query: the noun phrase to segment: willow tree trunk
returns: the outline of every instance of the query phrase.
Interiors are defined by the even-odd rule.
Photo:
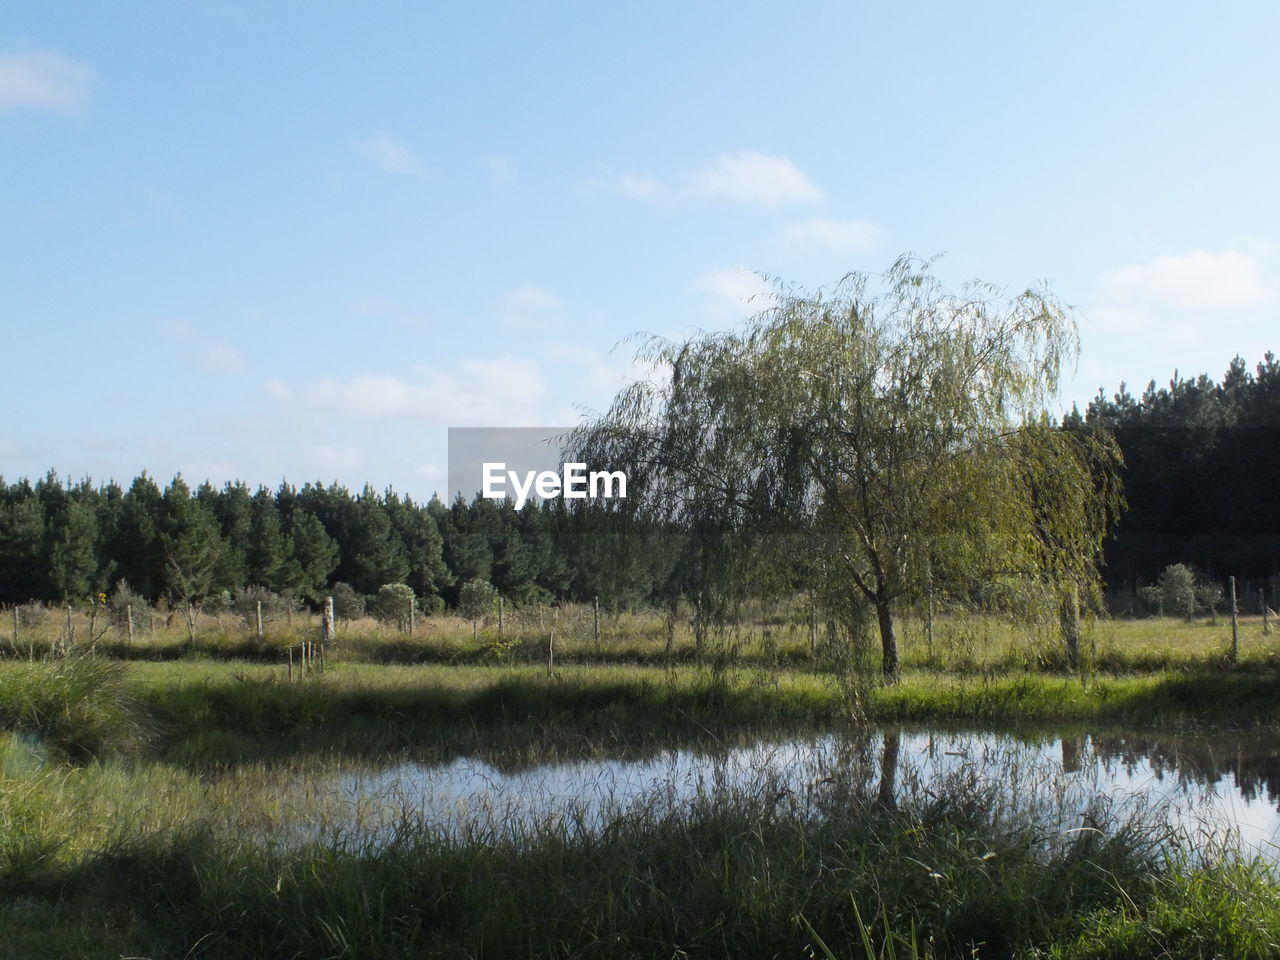
[[[1060,607],[1060,626],[1066,650],[1069,667],[1073,670],[1078,669],[1080,662],[1080,641],[1081,637],[1080,626],[1079,598],[1076,590],[1071,590],[1063,597]]]
[[[885,681],[890,684],[896,683],[899,678],[899,660],[895,629],[891,607],[888,601],[876,601],[876,612],[881,637],[882,649],[882,672]]]

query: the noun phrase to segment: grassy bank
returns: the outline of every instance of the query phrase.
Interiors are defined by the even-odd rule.
[[[624,666],[563,666],[551,678],[540,668],[336,665],[303,681],[288,681],[282,669],[258,664],[183,661],[124,665],[98,658],[36,663],[0,663],[0,728],[31,733],[68,758],[80,760],[109,753],[149,753],[190,765],[330,752],[374,756],[411,750],[571,752],[614,749],[674,739],[719,738],[789,727],[828,726],[856,721],[999,725],[1280,726],[1280,672],[1270,670],[1163,672],[1138,676],[1077,678],[1025,673],[994,677],[969,677],[909,671],[896,687],[869,686],[853,694],[827,676],[806,671],[710,670],[694,667],[659,669]]]

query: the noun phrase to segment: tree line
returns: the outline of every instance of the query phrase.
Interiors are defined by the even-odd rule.
[[[1189,379],[1175,374],[1165,387],[1152,380],[1138,398],[1124,384],[1109,398],[1101,390],[1082,417],[1076,410],[1063,421],[1068,428],[1085,423],[1107,429],[1115,438],[1124,458],[1121,474],[1127,506],[1105,548],[1105,571],[1109,588],[1119,604],[1142,596],[1142,589],[1156,584],[1164,568],[1176,564],[1192,565],[1207,582],[1224,581],[1229,574],[1250,585],[1249,602],[1255,589],[1265,588],[1273,605],[1280,594],[1280,435],[1280,361],[1269,351],[1251,372],[1243,358],[1235,357],[1219,382],[1204,374]]]
[[[565,511],[562,501],[530,502],[517,512],[510,501],[459,498],[447,506],[435,497],[425,504],[389,489],[380,493],[367,485],[357,494],[335,483],[280,484],[275,490],[232,481],[218,488],[206,481],[193,490],[180,475],[163,487],[145,473],[125,487],[116,482],[64,481],[53,471],[37,481],[0,482],[0,602],[84,600],[125,582],[133,592],[149,600],[199,600],[256,586],[314,604],[341,582],[366,597],[390,583],[407,584],[427,607],[456,604],[461,586],[472,579],[490,582],[502,595],[516,602],[576,600],[598,596],[614,606],[646,601],[663,573],[658,552],[644,550],[644,537],[612,535],[599,520]]]

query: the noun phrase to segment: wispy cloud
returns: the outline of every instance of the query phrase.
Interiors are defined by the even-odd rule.
[[[224,344],[216,344],[204,350],[200,357],[200,363],[204,368],[218,372],[237,372],[245,369],[248,364],[244,355],[234,347]]]
[[[24,109],[42,110],[69,113],[79,110],[87,103],[94,72],[88,65],[51,51],[31,51],[23,53],[0,54],[0,112]]]
[[[509,291],[503,297],[501,314],[503,322],[510,327],[543,328],[553,320],[563,305],[558,297],[546,289],[526,283]]]
[[[782,246],[793,252],[804,252],[819,250],[842,254],[869,253],[879,246],[882,238],[882,231],[873,224],[857,220],[812,219],[807,221],[790,224],[779,234],[778,239]]]
[[[1217,252],[1194,250],[1186,254],[1161,256],[1144,263],[1120,267],[1104,274],[1100,284],[1100,299],[1107,302],[1140,303],[1191,311],[1211,311],[1234,310],[1267,303],[1272,298],[1263,280],[1258,261],[1252,255],[1232,250]]]
[[[739,319],[760,312],[773,304],[775,293],[774,289],[763,277],[747,268],[739,266],[731,268],[711,271],[697,278],[693,283],[694,290],[710,295],[715,313],[722,317],[727,315]]]
[[[563,342],[550,344],[543,353],[548,359],[576,369],[582,378],[582,383],[590,394],[601,396],[606,399],[633,382],[650,379],[654,372],[653,367],[635,358],[618,353],[607,355],[578,343]]]
[[[411,176],[422,176],[426,170],[419,157],[409,148],[389,135],[382,133],[368,139],[356,141],[356,149],[363,155],[376,163],[385,170],[392,173]]]
[[[725,199],[746,205],[773,207],[795,203],[813,203],[823,200],[823,194],[789,158],[782,156],[769,156],[750,151],[722,155],[710,164],[690,174],[686,179],[686,191],[693,196]]]
[[[455,370],[445,371],[425,366],[415,367],[413,379],[392,375],[365,374],[345,380],[324,379],[297,389],[279,381],[266,381],[264,391],[279,402],[299,405],[311,411],[330,414],[351,421],[415,420],[451,426],[502,424],[512,426],[538,423],[537,406],[546,391],[539,369],[533,361],[513,356],[459,363]]]
[[[676,177],[668,184],[650,172],[632,171],[585,180],[580,186],[581,192],[611,194],[650,203],[695,199],[721,200],[745,206],[772,208],[788,205],[818,203],[824,199],[823,193],[793,161],[784,156],[772,156],[746,150],[722,155],[704,166]]]

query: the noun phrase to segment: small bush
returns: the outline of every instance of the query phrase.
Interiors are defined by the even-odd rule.
[[[296,596],[291,594],[278,594],[260,585],[249,585],[237,592],[231,604],[231,609],[250,627],[256,626],[257,604],[261,601],[264,623],[282,620],[290,613],[300,609],[300,604]]]
[[[334,614],[337,619],[348,620],[354,620],[363,617],[366,612],[366,599],[347,583],[339,582],[334,584],[330,593],[334,602]]]
[[[1192,569],[1183,564],[1173,564],[1164,569],[1159,577],[1159,581],[1164,611],[1184,616],[1188,621],[1192,618],[1197,608],[1196,587],[1196,579]]]
[[[407,627],[416,601],[415,594],[410,587],[402,583],[394,583],[381,586],[374,600],[374,613],[381,621]]]
[[[497,592],[491,584],[482,579],[472,579],[463,584],[460,591],[458,609],[461,616],[475,624],[492,614],[497,601]]]
[[[140,630],[147,620],[151,606],[145,597],[133,591],[127,581],[122,579],[117,582],[108,603],[108,617],[112,625],[122,633],[128,635],[130,617],[134,631]]]

